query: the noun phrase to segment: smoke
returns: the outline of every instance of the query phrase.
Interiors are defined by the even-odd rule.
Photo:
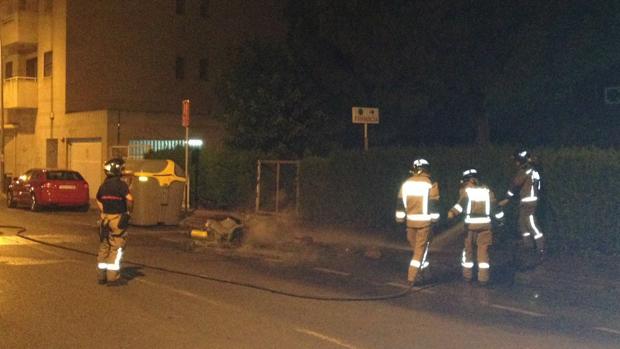
[[[294,218],[285,216],[249,215],[243,220],[244,230],[244,243],[257,245],[266,244],[277,244],[294,241],[300,230],[298,225]]]

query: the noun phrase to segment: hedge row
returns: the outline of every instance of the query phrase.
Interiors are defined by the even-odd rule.
[[[475,167],[481,172],[483,181],[491,187],[499,198],[503,198],[516,169],[510,159],[514,147],[460,148],[431,147],[425,148],[375,149],[367,153],[348,153],[334,154],[328,158],[304,160],[302,170],[302,216],[308,220],[387,229],[394,228],[393,218],[397,192],[402,182],[406,179],[411,162],[417,157],[424,157],[431,162],[433,175],[440,185],[441,203],[443,216],[457,200],[460,175],[464,169]],[[539,206],[540,223],[546,235],[550,250],[593,251],[608,254],[620,252],[620,158],[619,151],[588,148],[566,148],[562,149],[534,149],[542,178],[543,193]],[[509,214],[507,227],[498,233],[500,239],[516,238],[516,204],[506,210]]]
[[[431,161],[433,176],[440,186],[442,217],[457,200],[460,172],[474,166],[481,172],[483,181],[491,187],[499,198],[503,198],[516,169],[510,159],[513,147],[445,147],[372,149],[367,152],[339,152],[325,158],[306,158],[301,163],[300,188],[300,212],[303,219],[318,224],[332,224],[387,232],[399,229],[394,222],[394,212],[398,188],[408,176],[412,161],[419,156]],[[620,173],[620,155],[619,151],[591,148],[565,148],[561,149],[533,149],[542,177],[543,192],[539,207],[540,224],[547,238],[551,250],[592,251],[608,254],[620,252]],[[215,152],[205,151],[200,156],[197,181],[198,196],[204,204],[219,208],[253,208],[256,185],[256,160],[265,157],[255,153],[243,153],[228,151]],[[516,205],[508,208],[508,223],[503,231],[498,231],[498,239],[516,238]]]
[[[227,150],[215,151],[207,149],[201,151],[194,149],[191,154],[190,163],[192,195],[192,201],[194,205],[206,206],[212,208],[222,209],[247,208],[254,203],[256,180],[256,161],[262,157],[259,153],[247,152],[238,152]],[[183,146],[169,150],[164,150],[147,154],[146,158],[161,159],[172,159],[183,168],[185,161]]]

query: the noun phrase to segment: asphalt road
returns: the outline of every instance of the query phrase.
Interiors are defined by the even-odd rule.
[[[120,287],[99,286],[96,282],[96,212],[51,211],[38,213],[1,206],[0,214],[1,225],[18,225],[27,229],[24,235],[40,242],[20,238],[14,229],[0,228],[0,348],[564,348],[620,348],[620,330],[617,300],[601,299],[582,303],[568,292],[499,284],[489,289],[463,284],[452,270],[441,270],[434,283],[407,292],[403,267],[407,263],[397,255],[371,260],[351,251],[309,246],[297,246],[280,253],[259,248],[219,249],[192,244],[184,232],[171,228],[131,228],[123,274],[129,283]]]

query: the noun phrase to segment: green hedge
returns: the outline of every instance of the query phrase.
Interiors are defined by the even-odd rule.
[[[375,149],[365,153],[338,153],[324,159],[307,159],[302,162],[302,214],[307,219],[333,223],[346,222],[377,228],[393,224],[394,211],[397,193],[402,183],[409,175],[409,170],[414,159],[422,156],[431,162],[433,177],[440,185],[442,211],[445,211],[455,203],[458,197],[460,173],[467,168],[476,167],[483,173],[483,180],[498,191],[504,192],[507,186],[507,177],[511,176],[509,158],[505,153],[511,154],[508,150],[499,148],[480,149],[476,148],[451,148],[436,147],[412,149]]]
[[[573,148],[557,150],[544,150],[540,152],[545,189],[542,209],[543,219],[551,240],[557,247],[571,251],[587,249],[607,254],[620,252],[620,184],[620,152],[612,150],[603,150],[592,148]]]
[[[260,157],[259,153],[249,152],[235,152],[227,150],[218,150],[205,149],[201,150],[194,150],[192,153],[190,169],[192,178],[192,202],[201,206],[216,209],[249,208],[254,204],[256,180],[256,162]],[[183,168],[185,162],[183,146],[170,150],[165,150],[148,154],[146,158],[167,159],[172,159]]]
[[[503,198],[516,169],[509,159],[514,147],[490,147],[486,148],[466,147],[433,147],[425,148],[375,149],[368,152],[340,153],[321,159],[315,158],[303,160],[301,180],[301,210],[303,218],[316,222],[348,225],[353,227],[391,230],[395,228],[393,220],[397,192],[403,180],[407,178],[411,161],[417,157],[424,157],[431,162],[433,177],[439,182],[443,217],[457,199],[460,174],[466,168],[475,167],[480,170],[484,181],[494,190],[498,198]],[[620,221],[618,217],[620,202],[620,154],[613,150],[575,148],[571,149],[534,149],[543,179],[543,193],[539,208],[540,223],[552,250],[586,251],[596,251],[607,254],[620,252]],[[509,223],[497,235],[500,240],[516,237],[516,205],[512,204],[507,210]]]
[[[200,163],[201,174],[199,181],[201,190],[200,197],[207,206],[215,208],[244,208],[253,207],[255,198],[256,188],[256,165],[257,161],[260,157],[259,153],[247,152],[219,151],[205,151],[202,155]]]
[[[515,147],[445,147],[372,149],[367,152],[340,152],[324,158],[306,158],[301,163],[301,186],[300,209],[302,218],[312,223],[340,225],[356,229],[367,229],[389,233],[400,231],[401,227],[396,226],[393,219],[397,193],[401,184],[408,176],[408,171],[413,160],[419,156],[431,161],[433,176],[440,184],[442,217],[457,200],[460,174],[465,168],[476,167],[481,171],[483,181],[489,185],[501,200],[516,169],[509,158]],[[561,149],[534,149],[543,180],[543,192],[539,207],[539,219],[551,250],[592,251],[608,254],[620,253],[620,220],[618,216],[620,205],[620,157],[619,151],[591,148],[565,148]],[[255,196],[256,160],[270,158],[258,153],[204,150],[198,158],[197,196],[203,205],[214,208],[253,208]],[[496,234],[499,240],[516,238],[516,204],[507,208],[508,220],[505,228]],[[170,158],[179,158],[178,154],[164,153],[155,155]]]

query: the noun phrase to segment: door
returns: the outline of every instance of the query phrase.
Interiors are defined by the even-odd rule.
[[[58,166],[58,139],[54,138],[52,139],[47,139],[46,142],[46,167],[49,168],[57,168]]]
[[[68,155],[69,169],[79,172],[89,184],[89,195],[91,199],[95,198],[98,189],[103,180],[102,146],[101,141],[86,140],[82,141],[78,140],[71,140],[69,144]]]

